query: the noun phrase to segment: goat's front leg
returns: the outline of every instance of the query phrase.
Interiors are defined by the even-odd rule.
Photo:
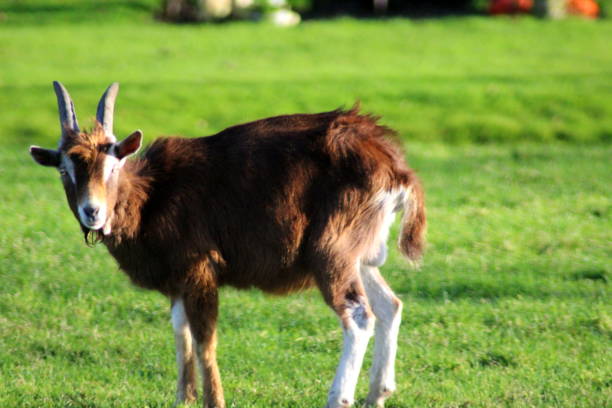
[[[178,371],[178,378],[175,405],[194,402],[197,398],[196,374],[194,350],[191,331],[187,318],[182,298],[172,299],[172,310],[171,308],[172,324],[175,337],[176,355],[176,359]]]
[[[328,398],[327,408],[349,408],[353,403],[357,381],[369,340],[373,333],[374,317],[370,309],[365,292],[360,282],[356,282],[344,293],[336,297],[336,301],[332,306],[341,319],[343,330],[343,351]],[[356,279],[360,279],[357,274]]]
[[[205,408],[225,408],[225,404],[222,385],[216,358],[216,347],[217,343],[216,328],[218,309],[218,294],[216,288],[206,287],[204,288],[196,286],[191,288],[189,292],[184,295],[185,309],[190,325],[195,343],[195,352],[196,356],[200,362],[200,366],[202,370]]]

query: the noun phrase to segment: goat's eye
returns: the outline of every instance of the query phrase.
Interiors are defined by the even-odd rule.
[[[60,166],[59,171],[60,175],[62,176],[66,176],[67,173],[65,169],[61,167]]]

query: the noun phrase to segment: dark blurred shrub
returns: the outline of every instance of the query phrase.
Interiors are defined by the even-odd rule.
[[[601,12],[600,15],[601,17],[608,18],[612,17],[612,0],[599,0],[597,1],[600,7]]]
[[[365,0],[288,0],[288,2],[295,10],[315,15],[359,15],[364,16],[376,14],[405,15],[434,15],[454,13],[463,13],[476,10],[482,2],[487,0],[439,0],[435,1],[425,0],[413,0],[409,1],[401,0],[389,0],[385,1]],[[384,5],[384,9],[376,8],[375,4]]]
[[[432,16],[448,14],[477,13],[487,13],[490,7],[491,0],[439,0],[435,1],[417,0],[406,1],[402,0],[392,0],[382,1],[386,6],[384,11],[376,10],[374,5],[376,0],[287,0],[293,9],[303,13],[315,15],[340,15],[344,14],[365,16],[379,14],[418,16]],[[602,17],[609,17],[612,13],[612,0],[596,0],[600,8]]]
[[[306,12],[311,10],[312,6],[312,0],[287,0],[288,5],[294,10],[300,12]]]

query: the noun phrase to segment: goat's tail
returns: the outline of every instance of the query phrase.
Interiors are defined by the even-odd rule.
[[[419,179],[413,174],[411,174],[410,181],[408,188],[409,193],[406,198],[404,204],[404,212],[399,240],[399,246],[402,253],[413,261],[419,261],[424,250],[425,243],[426,221],[426,215],[424,199],[424,192]]]

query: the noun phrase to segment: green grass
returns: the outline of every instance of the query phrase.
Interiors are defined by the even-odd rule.
[[[612,405],[612,306],[610,300],[612,232],[610,188],[612,116],[611,22],[547,22],[530,19],[468,19],[310,22],[290,30],[246,23],[205,26],[172,26],[154,22],[149,15],[156,2],[65,2],[41,0],[3,3],[4,22],[0,23],[0,388],[0,407],[168,407],[173,402],[175,371],[168,301],[159,295],[133,288],[102,247],[86,248],[54,172],[34,165],[26,151],[31,142],[54,147],[59,131],[51,80],[61,79],[71,91],[82,124],[90,123],[99,94],[113,79],[123,82],[115,121],[118,135],[142,127],[149,140],[159,133],[210,134],[234,123],[280,113],[329,109],[361,99],[366,110],[384,115],[384,122],[399,130],[411,164],[425,181],[429,213],[429,246],[422,269],[412,271],[394,251],[383,272],[406,305],[398,359],[398,392],[389,402],[388,407],[604,407]],[[322,407],[341,349],[341,332],[336,318],[314,291],[281,298],[223,289],[220,325],[219,358],[228,407]],[[367,373],[365,368],[356,393],[360,401],[366,396]],[[109,8],[107,13],[90,13],[100,7]]]
[[[608,184],[610,147],[527,146],[453,147],[434,144],[408,144],[413,165],[421,171],[428,193],[430,225],[429,248],[422,270],[413,271],[394,253],[383,272],[406,304],[398,362],[398,391],[390,407],[440,406],[528,406],[603,407],[611,402],[610,382],[612,322],[610,302],[610,205]],[[102,247],[85,248],[75,221],[67,209],[55,173],[32,165],[21,149],[10,148],[1,154],[0,178],[9,198],[0,204],[3,233],[0,237],[1,280],[0,303],[0,375],[6,391],[0,395],[0,406],[168,406],[173,399],[174,361],[168,302],[159,295],[132,288]],[[341,333],[336,319],[314,292],[281,298],[227,289],[222,294],[219,356],[229,407],[322,407],[341,347]],[[367,379],[364,373],[357,398],[364,398]]]
[[[200,26],[174,26],[153,21],[152,2],[73,1],[73,7],[59,7],[59,1],[8,1],[5,22],[0,24],[0,121],[3,125],[3,140],[24,143],[50,141],[56,136],[48,126],[56,116],[55,100],[49,83],[59,79],[72,90],[82,122],[92,117],[99,93],[115,79],[123,84],[118,107],[117,128],[125,134],[140,126],[147,137],[162,133],[209,134],[231,124],[273,114],[331,109],[361,100],[365,109],[385,115],[385,121],[411,140],[459,142],[542,141],[609,142],[612,138],[612,54],[609,40],[612,36],[612,20],[551,22],[532,19],[452,18],[440,20],[338,21],[313,21],[291,29],[281,29],[263,24],[241,23]],[[47,7],[58,12],[40,13],[41,5],[49,3]],[[140,4],[144,11],[134,8],[124,11],[127,5]],[[90,8],[108,11],[89,12]]]

